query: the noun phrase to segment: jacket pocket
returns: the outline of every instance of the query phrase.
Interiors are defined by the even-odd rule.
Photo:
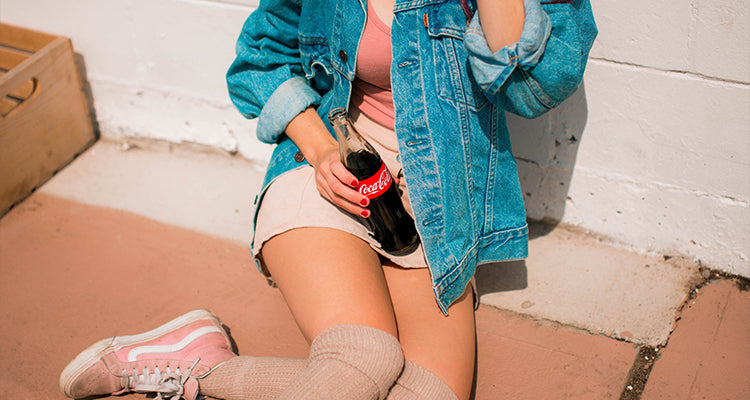
[[[435,69],[436,85],[439,97],[450,102],[462,104],[474,109],[481,109],[488,101],[471,75],[471,71],[468,61],[468,54],[463,43],[467,22],[466,16],[458,1],[448,1],[430,5],[423,9],[423,18],[432,47],[433,64]]]
[[[320,92],[325,92],[331,89],[333,82],[332,67],[330,61],[330,52],[329,47],[325,38],[300,35],[299,39],[300,61],[306,78],[310,83],[313,88]]]

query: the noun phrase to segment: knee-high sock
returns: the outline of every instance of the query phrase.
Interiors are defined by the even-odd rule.
[[[200,392],[205,395],[228,400],[271,399],[289,400],[294,399],[384,399],[403,368],[403,353],[397,339],[386,332],[373,328],[355,325],[343,325],[328,329],[315,338],[311,346],[309,359],[300,359],[238,356],[217,367],[211,374],[200,380]]]
[[[384,400],[403,368],[404,358],[400,344],[395,337],[379,329],[358,325],[343,325],[328,329],[316,337],[311,345],[309,364],[281,395],[278,400],[321,399]]]
[[[419,365],[407,361],[405,365],[402,373],[391,389],[389,394],[386,400],[457,400],[457,397],[447,384],[434,374]]]
[[[265,357],[239,356],[231,359],[218,366],[206,377],[199,380],[200,393],[207,396],[227,400],[276,400],[281,394],[307,366],[309,360],[305,359]]]

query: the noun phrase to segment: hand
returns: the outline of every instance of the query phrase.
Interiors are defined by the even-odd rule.
[[[354,189],[358,183],[356,177],[348,171],[340,160],[339,152],[337,147],[332,147],[319,153],[320,155],[317,160],[311,162],[315,170],[317,187],[320,194],[325,198],[337,206],[352,214],[358,215],[366,218],[370,216],[370,211],[365,208],[369,203],[369,199]]]
[[[308,108],[297,116],[289,123],[285,132],[300,149],[310,164],[315,170],[317,188],[321,195],[332,203],[350,213],[361,216],[366,218],[370,216],[370,211],[363,207],[369,206],[369,199],[353,188],[357,185],[357,178],[348,171],[340,161],[337,142],[328,132],[322,120],[313,108]]]

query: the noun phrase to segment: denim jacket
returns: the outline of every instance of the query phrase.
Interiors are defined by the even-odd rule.
[[[400,158],[415,219],[431,274],[436,299],[443,312],[463,293],[478,264],[526,258],[528,249],[528,233],[524,205],[503,110],[532,119],[561,103],[579,87],[596,30],[588,0],[524,1],[526,17],[520,41],[493,53],[488,47],[473,4],[465,10],[458,0],[396,0],[391,30],[392,44],[391,78]],[[256,206],[270,183],[281,174],[302,165],[305,161],[295,144],[284,133],[287,124],[299,113],[312,105],[324,119],[331,108],[348,106],[355,71],[358,46],[366,19],[366,0],[263,0],[245,23],[236,47],[237,55],[226,76],[231,99],[244,116],[257,119],[257,135],[261,141],[276,144]]]

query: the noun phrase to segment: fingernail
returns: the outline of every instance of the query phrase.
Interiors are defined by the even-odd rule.
[[[358,183],[357,180],[353,180],[351,183],[351,186],[357,186]]]
[[[363,206],[367,206],[368,204],[368,200],[369,199],[365,198],[361,200],[360,203]]]
[[[370,211],[368,210],[364,210],[363,212],[362,210],[361,216],[367,218],[370,216]]]

